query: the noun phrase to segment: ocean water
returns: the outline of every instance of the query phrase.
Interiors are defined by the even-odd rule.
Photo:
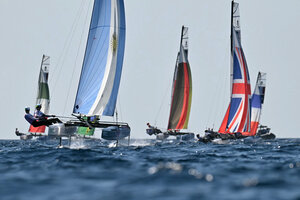
[[[57,148],[57,142],[8,140],[0,140],[0,199],[16,200],[20,199],[37,200],[64,199],[68,200],[87,199],[131,200],[158,199],[175,200],[194,199],[281,199],[300,199],[300,139],[277,139],[270,141],[260,141],[246,140],[205,144],[194,141],[190,142],[184,142],[173,140],[158,143],[154,140],[131,140],[130,146],[121,146],[117,147],[112,143],[105,143],[98,141],[73,141],[70,146],[64,140],[64,148]]]

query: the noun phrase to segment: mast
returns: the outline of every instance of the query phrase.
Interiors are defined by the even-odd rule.
[[[231,31],[230,29],[231,33],[230,35],[231,45],[231,53],[232,55],[233,47],[233,40],[232,36],[233,32],[232,34],[233,28],[233,12],[234,4],[234,0],[232,0],[231,7]]]

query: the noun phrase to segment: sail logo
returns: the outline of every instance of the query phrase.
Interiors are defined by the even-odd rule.
[[[113,34],[111,42],[111,45],[113,53],[117,53],[116,52],[118,46],[118,42],[117,39],[116,34]]]

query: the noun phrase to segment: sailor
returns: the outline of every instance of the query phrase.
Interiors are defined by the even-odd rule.
[[[162,131],[156,127],[150,125],[149,121],[147,124],[148,128],[153,130],[152,134],[149,135],[160,133],[162,133]]]
[[[149,122],[147,124],[148,128],[153,129],[155,129],[155,127],[151,126]]]
[[[32,126],[36,127],[45,125],[47,126],[51,125],[55,123],[63,123],[57,118],[48,119],[44,118],[36,118],[31,114],[30,113],[30,108],[28,107],[25,108],[25,113],[26,113],[24,117]]]
[[[44,119],[48,117],[55,117],[55,115],[45,115],[41,110],[41,106],[42,108],[41,104],[37,104],[36,107],[36,109],[34,113],[34,117],[38,119]]]

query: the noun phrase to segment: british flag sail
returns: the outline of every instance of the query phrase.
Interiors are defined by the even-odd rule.
[[[180,50],[178,54],[175,69],[173,81],[172,94],[171,106],[169,119],[168,126],[168,130],[173,129],[187,129],[188,125],[189,118],[191,105],[192,93],[192,81],[191,72],[188,60],[188,28],[183,26],[182,29],[181,39],[180,46]]]
[[[262,105],[264,102],[265,91],[266,83],[266,73],[259,72],[258,75],[256,84],[251,100],[251,104],[252,108],[251,109],[251,131],[252,135],[254,135],[256,134],[260,119],[261,113]]]
[[[241,41],[240,21],[239,10],[239,4],[232,1],[232,10],[231,43],[231,94],[230,103],[222,123],[219,130],[220,133],[228,133],[232,134],[238,132],[242,133],[244,135],[251,135],[250,131],[251,129],[251,100],[251,90],[249,74],[247,65],[244,53],[242,48]]]

